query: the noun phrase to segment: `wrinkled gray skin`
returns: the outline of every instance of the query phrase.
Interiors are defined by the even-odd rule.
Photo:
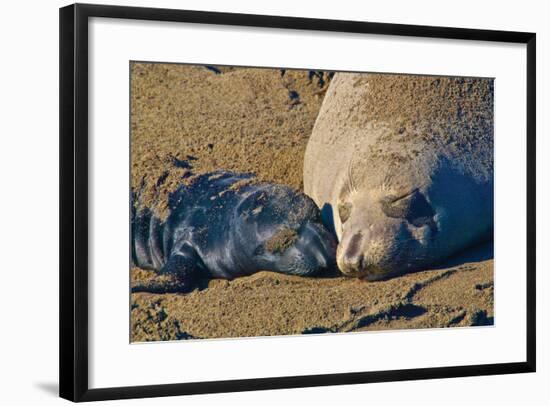
[[[337,73],[330,86],[316,122],[306,150],[304,166],[304,191],[321,207],[324,223],[332,226],[339,240],[337,255],[338,268],[345,274],[372,280],[384,279],[430,266],[476,243],[492,239],[493,227],[493,81],[489,79],[470,79],[368,74]]]

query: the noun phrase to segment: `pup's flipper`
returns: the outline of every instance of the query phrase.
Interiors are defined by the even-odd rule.
[[[192,247],[186,245],[184,248],[172,254],[167,262],[156,276],[145,281],[139,282],[133,285],[131,289],[134,292],[169,293],[186,293],[192,291],[196,286],[197,279],[198,275],[203,267],[202,262],[196,252]]]

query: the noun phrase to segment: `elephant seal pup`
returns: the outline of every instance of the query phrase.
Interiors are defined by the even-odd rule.
[[[304,189],[322,209],[324,224],[332,224],[339,240],[337,259],[339,269],[345,274],[373,280],[383,279],[427,267],[482,240],[492,239],[493,227],[493,79],[438,77],[403,75],[337,73],[328,90],[306,149],[304,165]]]
[[[132,285],[132,291],[167,292],[188,292],[196,286],[196,280],[204,276],[228,279],[264,270],[296,275],[313,275],[326,268],[335,267],[336,240],[322,224],[319,210],[313,201],[302,193],[295,192],[289,187],[273,184],[256,182],[252,174],[239,174],[221,171],[199,176],[188,185],[183,185],[169,196],[170,213],[164,222],[156,217],[150,208],[138,210],[133,206],[131,227],[132,235],[132,261],[136,266],[157,271],[157,276],[149,281]]]

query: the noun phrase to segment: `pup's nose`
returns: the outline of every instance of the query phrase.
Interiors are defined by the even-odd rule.
[[[321,267],[329,267],[335,265],[336,249],[337,244],[335,238],[322,224],[312,223],[307,223],[302,232],[302,239],[307,242],[307,247],[316,253],[315,257],[319,258]]]

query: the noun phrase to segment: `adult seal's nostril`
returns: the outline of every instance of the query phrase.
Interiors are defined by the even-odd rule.
[[[358,272],[362,269],[364,260],[364,256],[362,254],[358,254],[353,256],[350,256],[346,254],[344,258],[344,260],[346,264],[346,266],[354,272]]]
[[[351,261],[355,258],[362,254],[360,253],[362,238],[362,233],[358,233],[354,234],[345,248],[345,258]]]
[[[363,266],[364,260],[362,249],[363,247],[364,237],[362,233],[359,232],[354,234],[348,239],[347,237],[339,244],[337,254],[337,261],[338,267],[345,275],[352,276],[356,276],[358,272],[360,272]]]

